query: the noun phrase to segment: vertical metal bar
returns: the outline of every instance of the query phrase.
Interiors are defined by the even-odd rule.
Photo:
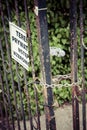
[[[18,1],[16,0],[15,0],[15,4],[16,14],[18,25],[20,28],[21,26],[21,25],[19,13]]]
[[[4,121],[3,115],[2,106],[1,108],[2,104],[0,100],[0,115],[2,126]],[[1,76],[0,74],[0,78],[1,80]]]
[[[27,4],[26,0],[24,0],[24,3],[25,13],[27,24],[27,28],[26,26],[27,30],[28,35],[27,33],[29,41],[31,42],[30,39],[31,41],[30,31],[30,27],[28,13]],[[32,116],[31,109],[30,98],[26,99],[28,100],[28,109],[30,122],[30,126],[31,130],[33,130],[33,125]],[[27,88],[26,88],[27,90],[29,89]],[[29,46],[30,46],[30,45],[29,44]],[[27,87],[27,86],[26,85],[26,87]]]
[[[7,111],[5,103],[5,98],[4,87],[2,79],[2,74],[1,76],[2,72],[1,74],[1,67],[0,69],[0,80],[1,88],[0,88],[2,91],[2,98],[3,104],[3,108],[5,112],[6,118],[6,120],[8,120]],[[2,114],[2,125],[4,125],[4,120],[3,111]],[[1,47],[0,49],[1,51]]]
[[[0,100],[0,128],[2,128],[3,130],[4,126],[4,120],[3,115],[3,111],[2,108],[3,110],[2,103]],[[1,74],[0,77],[1,79]],[[0,95],[1,95],[1,94],[0,93]]]
[[[2,23],[3,25],[4,35],[6,46],[8,59],[9,61],[9,68],[11,75],[11,81],[13,86],[14,86],[13,77],[12,71],[11,68],[11,62],[9,50],[8,40],[7,39],[6,30],[5,26],[4,17],[2,6],[1,0],[0,0],[0,4],[1,16]],[[10,111],[12,120],[13,128],[14,130],[14,120],[12,112],[11,102],[10,99],[10,94],[9,85],[7,85],[8,96],[9,100],[8,101],[10,106],[8,107],[10,107]],[[6,77],[6,79],[7,79],[7,78]]]
[[[18,112],[17,108],[18,110],[17,104],[16,93],[14,85],[13,77],[13,73],[11,72],[12,77],[11,75],[12,78],[13,84],[12,82],[13,85],[12,86],[14,97],[15,107],[17,120],[18,128],[18,130],[20,130],[20,124],[19,119]],[[9,22],[10,21],[12,21],[11,17],[11,13],[8,0],[6,0],[7,9],[8,15]],[[16,69],[17,75],[18,77],[18,71]],[[11,60],[10,59],[10,64],[11,64]],[[11,65],[11,66],[12,66],[13,65]],[[16,64],[16,66],[17,66],[17,65]]]
[[[71,40],[70,38],[71,46],[71,69],[72,83],[76,83],[77,81],[77,35],[76,31],[77,27],[77,4],[76,0],[70,0],[70,36]],[[79,105],[77,97],[76,99],[77,95],[77,92],[78,86],[74,85],[72,87],[72,103],[73,117],[73,130],[77,130],[81,129],[79,127]]]
[[[51,75],[50,60],[49,47],[48,32],[47,20],[46,13],[46,0],[34,0],[35,4],[35,10],[37,21],[38,37],[39,40],[40,52],[41,66],[42,70],[43,82],[47,84],[51,85]],[[46,86],[44,86],[44,91],[45,103],[50,107],[46,107],[45,105],[46,123],[46,129],[49,130],[56,130],[56,126],[54,112],[52,105],[53,103],[53,99],[52,88],[50,87],[46,89]]]
[[[7,75],[5,65],[4,56],[1,44],[1,38],[0,41],[0,48],[2,61],[4,73],[5,78],[6,86],[8,97],[8,101],[10,106],[11,106],[10,101],[9,89]],[[2,89],[3,97],[4,105],[6,116],[7,124],[8,130],[10,130],[9,119],[8,117],[7,106],[5,103],[5,96],[4,91],[4,87],[2,85]],[[1,4],[1,3],[0,2],[0,4]]]
[[[81,67],[82,81],[82,110],[83,124],[83,130],[86,130],[86,103],[85,90],[85,82],[84,69],[84,53],[83,40],[83,29],[84,31],[83,26],[83,0],[80,0],[80,37],[81,51]]]
[[[28,11],[27,4],[26,0],[24,0],[25,12],[27,24],[27,29],[28,41],[29,45],[30,49],[29,47],[30,51],[31,62],[32,68],[32,75],[34,81],[35,79],[35,71],[34,64],[33,51],[32,45],[31,34],[30,28],[29,17]],[[40,116],[39,111],[38,100],[38,96],[36,88],[34,86],[35,97],[36,105],[37,119],[37,126],[38,130],[41,130],[40,125]]]
[[[29,93],[28,94],[27,100],[28,104],[28,110],[30,122],[30,129],[33,130],[33,123],[31,110],[30,98]],[[26,2],[27,4],[26,0],[24,0],[24,5],[26,18],[27,24],[27,30],[30,31],[29,26],[28,16],[27,7]],[[28,91],[28,87],[26,85],[26,87],[27,93]]]
[[[20,79],[18,75],[17,79],[18,77],[18,86],[20,94],[21,106],[22,114],[24,127],[24,130],[26,130],[26,123],[24,109],[23,102],[21,89],[20,84]],[[16,0],[15,1],[16,14],[17,18],[18,26],[21,27],[20,17],[19,14],[18,1]],[[26,81],[26,72],[23,68],[24,72],[25,84],[27,84]],[[16,64],[17,69],[16,67],[17,71],[18,72],[17,62]]]
[[[4,0],[6,1],[7,9],[7,11],[9,19],[10,22],[12,20],[11,15],[11,10],[10,9],[8,0]]]

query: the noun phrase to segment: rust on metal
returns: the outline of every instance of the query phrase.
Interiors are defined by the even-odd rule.
[[[51,75],[50,60],[49,47],[48,32],[47,20],[46,13],[47,8],[46,7],[46,0],[34,0],[35,5],[35,9],[37,9],[36,16],[37,27],[38,33],[39,49],[41,65],[42,82],[45,84],[47,84],[51,85]],[[48,106],[52,106],[53,104],[53,99],[52,88],[50,87],[49,86],[46,90],[45,87],[47,86],[44,86],[44,101],[46,105],[47,103],[47,106],[45,106],[44,107],[46,118],[46,130],[56,130],[56,125],[55,120],[53,107],[48,107]]]
[[[71,77],[71,82],[73,83],[77,82],[77,71],[78,73],[77,64],[77,31],[76,33],[77,27],[77,1],[75,0],[70,0],[70,40],[71,44],[70,42],[71,46],[70,45],[71,49],[71,75],[72,79]],[[72,88],[72,104],[73,118],[73,130],[77,130],[81,129],[79,127],[79,103],[76,97],[78,88],[78,86],[73,85]]]
[[[83,125],[83,130],[86,130],[86,98],[85,93],[86,95],[85,88],[85,80],[84,67],[84,52],[83,39],[83,30],[84,32],[83,23],[83,0],[80,0],[80,7],[79,5],[80,11],[80,38],[81,52],[81,67],[82,81],[82,111]]]

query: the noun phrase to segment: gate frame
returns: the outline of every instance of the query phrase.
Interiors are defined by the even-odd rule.
[[[42,74],[42,81],[44,85],[43,87],[44,89],[44,96],[45,100],[43,106],[44,104],[46,119],[46,130],[56,130],[56,125],[54,112],[53,105],[53,98],[51,78],[51,74],[49,46],[48,31],[46,11],[47,10],[46,5],[46,0],[34,0],[36,12],[36,19],[37,23],[38,37],[40,53],[41,68]],[[77,67],[78,69],[77,62],[78,61],[77,54],[77,31],[76,33],[77,25],[77,1],[75,0],[70,0],[70,35],[71,39],[70,43],[71,51],[71,72],[72,96],[72,104],[73,124],[73,130],[80,130],[79,117],[79,104],[78,97],[77,99],[79,89],[77,84],[76,86],[77,81],[78,83],[77,72],[78,74]],[[84,1],[80,0],[80,34],[81,54],[81,64],[82,84],[82,89],[81,93],[82,97],[82,103],[83,123],[83,130],[86,130],[86,111],[85,84],[84,65],[84,51],[83,34],[84,30],[83,25],[83,2]],[[16,96],[14,85],[14,82],[12,68],[11,59],[9,50],[8,40],[6,35],[6,31],[5,22],[1,1],[1,0],[0,1],[0,6],[2,22],[4,30],[4,34],[6,45],[7,52],[9,65],[10,67],[11,80],[12,84],[12,88],[14,96],[14,100],[16,109],[16,115],[18,115],[17,105]],[[25,12],[27,24],[27,32],[30,50],[31,57],[32,73],[33,80],[35,80],[35,72],[33,55],[32,48],[32,42],[31,38],[30,25],[28,15],[27,2],[28,1],[24,0]],[[8,81],[7,76],[8,73],[4,65],[4,58],[3,51],[1,43],[1,38],[0,40],[0,47],[4,71],[6,82],[7,91],[8,95],[8,102],[10,110],[10,113],[12,121],[13,129],[15,129],[14,126],[14,120],[13,118],[11,105],[10,98],[10,94]],[[15,62],[18,81],[18,86],[20,95],[21,103],[21,108],[23,120],[24,129],[26,130],[26,125],[24,111],[22,99],[20,84],[20,79],[18,73],[18,69],[17,62]],[[38,103],[38,97],[36,87],[34,87],[35,97],[36,103],[37,121],[37,127],[36,129],[41,130],[40,125],[40,117]],[[19,14],[18,5],[17,0],[15,0],[15,4],[16,14],[17,18],[18,26],[22,26],[21,25]],[[29,112],[30,116],[29,115],[31,130],[33,130],[34,128],[32,118],[31,109],[29,98],[28,101]],[[6,0],[7,9],[8,13],[9,21],[11,21],[11,15],[10,13],[8,0]],[[23,68],[24,76],[24,81],[26,85],[26,89],[28,92],[26,76],[26,72]],[[9,123],[8,114],[5,107],[7,121],[8,129],[10,129]],[[2,88],[2,92],[3,90],[4,91],[3,84],[2,79],[2,75],[0,75],[0,77]],[[17,117],[18,125],[19,130],[20,130],[19,117]],[[2,95],[3,97],[5,96],[3,91],[3,93]]]

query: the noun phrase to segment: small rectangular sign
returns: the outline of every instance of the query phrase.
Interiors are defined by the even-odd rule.
[[[28,46],[26,34],[26,32],[22,29],[14,24],[15,23],[9,22],[10,32],[11,46],[11,54],[12,58],[18,62],[20,64],[27,70],[28,70],[29,66],[29,59]]]

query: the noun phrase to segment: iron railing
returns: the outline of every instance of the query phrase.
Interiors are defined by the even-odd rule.
[[[47,13],[46,0],[34,0],[33,2],[34,8],[33,15],[35,12],[35,24],[37,31],[38,42],[39,42],[38,46],[38,50],[40,57],[40,66],[41,76],[39,79],[36,75],[35,65],[34,61],[32,37],[31,23],[30,14],[30,7],[29,2],[32,2],[27,0],[21,1],[22,3],[23,2],[20,7],[20,0],[15,0],[11,2],[8,0],[2,1],[4,0],[0,0],[0,12],[1,16],[0,23],[1,32],[0,43],[0,129],[5,130],[22,130],[22,129],[26,130],[30,129],[31,130],[41,130],[40,113],[40,105],[43,107],[46,118],[46,130],[56,130],[56,123],[54,111],[53,100],[53,89],[56,87],[60,87],[60,84],[52,84],[51,74],[50,57],[49,41],[48,36]],[[77,1],[75,0],[70,0],[70,36],[71,58],[70,56],[71,62],[71,72],[69,75],[59,76],[59,78],[57,78],[57,81],[69,79],[72,82],[66,86],[72,86],[72,94],[73,126],[73,130],[80,130],[79,115],[79,103],[78,96],[80,95],[82,98],[82,103],[83,125],[83,130],[86,130],[86,101],[85,94],[86,96],[85,85],[84,62],[84,50],[85,52],[83,41],[83,6],[83,2],[84,1],[80,0],[80,32],[81,54],[81,73],[82,79],[80,83],[78,83],[78,67],[77,63],[78,61],[77,54],[78,56],[77,49],[77,32],[76,34],[77,26]],[[29,59],[30,61],[29,65],[32,69],[31,74],[24,69],[19,63],[11,58],[11,48],[9,32],[9,22],[13,22],[20,27],[24,27],[26,31],[27,37],[29,55]],[[40,88],[42,96],[44,97],[43,102],[41,105],[39,101],[39,93],[38,89],[42,86],[44,88]],[[32,104],[32,99],[35,106],[34,115],[33,113]],[[20,15],[21,10],[22,10],[24,21],[22,21],[22,19]],[[33,99],[31,94],[30,93],[30,88],[32,88],[33,95]],[[80,84],[82,88],[82,91],[79,90],[79,85],[77,84]],[[27,120],[29,124],[28,128],[26,124]],[[24,100],[26,103],[26,110],[25,107]],[[21,120],[23,125],[21,129]],[[32,80],[31,82],[31,78],[32,76]]]

